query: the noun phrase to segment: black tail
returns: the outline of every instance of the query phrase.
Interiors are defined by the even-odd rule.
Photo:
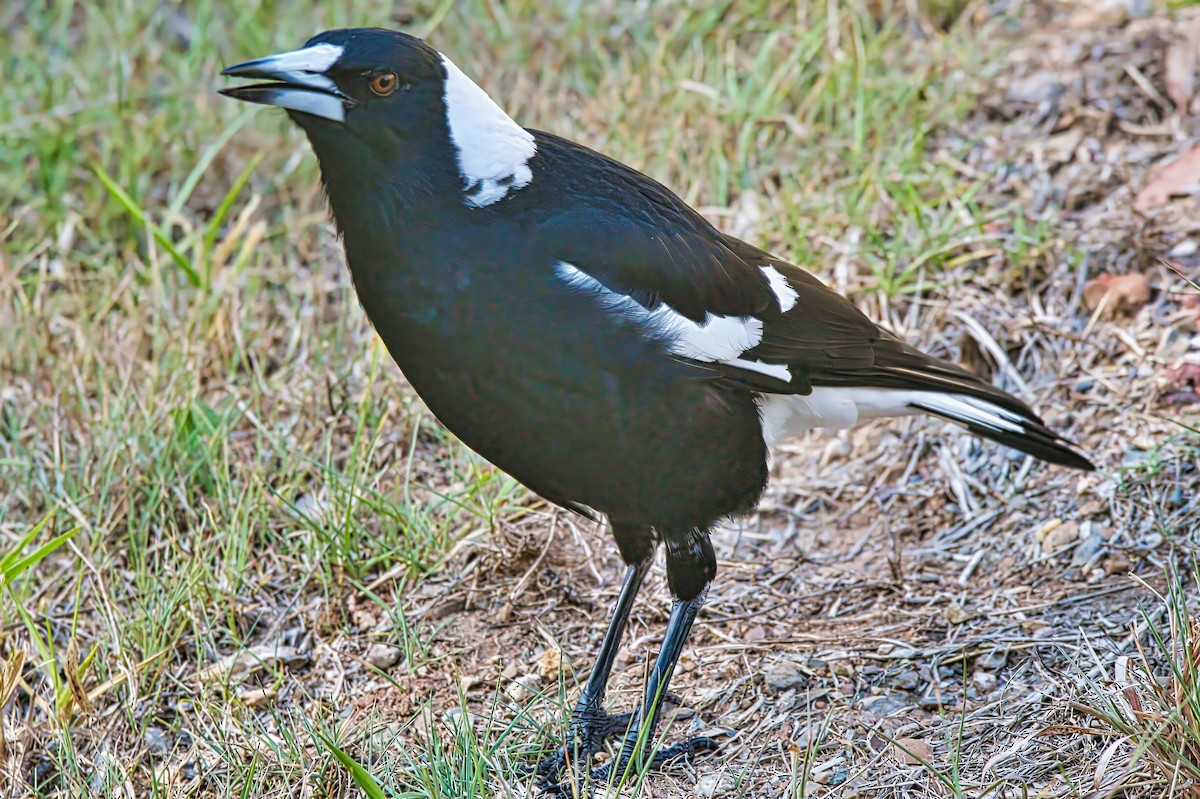
[[[871,387],[896,391],[896,399],[903,400],[908,407],[957,422],[977,434],[1051,463],[1093,472],[1095,466],[1068,441],[1050,430],[1036,413],[1021,400],[951,363],[925,354],[887,333],[874,347],[876,362],[873,368],[813,379],[814,384]]]

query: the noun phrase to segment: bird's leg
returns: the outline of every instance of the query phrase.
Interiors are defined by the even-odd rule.
[[[637,761],[641,759],[641,765],[652,768],[679,758],[689,758],[699,752],[716,750],[717,742],[705,736],[698,736],[658,750],[647,760],[640,756],[651,743],[671,677],[696,615],[704,600],[704,593],[692,598],[674,602],[663,644],[651,673],[642,702],[634,717],[634,722],[625,733],[618,753],[613,760],[587,773],[588,784],[578,774],[576,781],[557,784],[543,782],[541,787],[551,795],[582,797],[590,795],[590,786],[607,783],[621,783],[628,773],[637,770]]]
[[[643,699],[636,715],[636,723],[626,732],[616,759],[593,771],[591,776],[594,782],[619,782],[644,750],[650,746],[658,722],[664,696],[696,616],[706,596],[703,592],[687,600],[678,599],[674,601],[663,644],[649,678]],[[645,765],[655,766],[680,757],[689,757],[700,751],[707,751],[717,748],[716,742],[706,737],[696,737],[656,751]]]
[[[585,780],[590,777],[591,783],[622,783],[632,768],[652,767],[680,757],[690,757],[696,753],[716,749],[718,744],[708,737],[696,737],[659,750],[647,758],[643,754],[651,744],[669,683],[697,614],[703,604],[708,586],[716,573],[716,558],[706,529],[693,528],[673,531],[661,531],[665,546],[668,584],[675,597],[662,645],[648,680],[643,698],[613,760],[589,772],[578,773],[571,782],[553,784],[548,775],[543,776],[542,788],[552,795],[590,796],[590,787]],[[592,677],[598,677],[601,693],[611,665],[602,654]],[[620,601],[610,630],[619,640],[621,607]],[[610,639],[606,636],[605,651],[609,650]]]
[[[652,562],[652,557],[647,557],[629,566],[609,625],[597,659],[593,666],[572,716],[567,738],[562,748],[539,764],[537,771],[544,784],[554,783],[571,763],[585,763],[610,739],[629,730],[631,714],[611,715],[603,709],[606,687],[634,601]]]

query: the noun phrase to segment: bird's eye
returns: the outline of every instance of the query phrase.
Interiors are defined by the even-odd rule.
[[[389,71],[376,74],[372,76],[369,82],[369,87],[373,93],[381,97],[389,96],[395,92],[399,84],[397,76],[394,72]]]

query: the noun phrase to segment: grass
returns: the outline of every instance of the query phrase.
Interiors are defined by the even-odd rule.
[[[1114,747],[1123,743],[1132,748],[1131,765],[1147,761],[1169,787],[1171,796],[1200,797],[1200,623],[1195,614],[1194,606],[1200,575],[1194,562],[1190,572],[1168,571],[1165,594],[1150,589],[1156,604],[1142,608],[1142,623],[1134,625],[1131,633],[1137,647],[1134,655],[1117,657],[1111,677],[1091,683],[1092,697],[1082,709],[1118,736]],[[1165,616],[1166,628],[1161,627],[1159,619]]]
[[[398,24],[427,35],[525,124],[569,135],[661,178],[731,232],[752,238],[883,307],[936,296],[983,262],[1020,271],[1054,250],[1052,220],[984,195],[984,178],[959,166],[974,141],[957,133],[1003,60],[991,41],[1011,21],[999,16],[976,27],[958,5],[836,2],[596,3],[471,0],[409,3],[133,2],[48,1],[7,3],[0,11],[7,47],[0,49],[0,639],[0,711],[5,723],[0,773],[27,796],[276,796],[345,794],[350,782],[390,797],[520,795],[525,783],[516,770],[554,745],[573,689],[569,668],[529,695],[469,700],[445,675],[505,686],[504,667],[529,655],[528,638],[489,672],[458,674],[471,649],[453,635],[463,619],[437,605],[448,586],[469,583],[468,600],[498,613],[549,587],[585,607],[547,556],[547,531],[571,527],[514,482],[483,465],[433,421],[377,343],[353,295],[317,188],[316,165],[301,136],[277,113],[244,108],[215,95],[222,65],[295,47],[317,30],[343,25]],[[816,761],[835,738],[826,729],[777,765],[795,796],[807,795]],[[196,676],[249,647],[265,655],[243,675],[210,682]],[[379,683],[413,700],[392,713],[355,705],[366,686]],[[557,651],[561,629],[537,620],[521,622],[537,646]],[[395,646],[399,664],[378,669],[368,659],[372,642]],[[486,577],[515,569],[512,597],[489,587]]]

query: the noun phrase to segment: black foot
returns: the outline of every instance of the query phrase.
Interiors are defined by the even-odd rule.
[[[633,713],[611,714],[601,709],[598,699],[591,702],[582,701],[573,714],[568,733],[567,742],[552,755],[541,761],[535,768],[541,787],[557,784],[565,772],[570,771],[577,775],[585,772],[592,757],[603,749],[609,740],[628,735]],[[676,705],[681,704],[679,697],[668,690],[664,695],[664,702]]]
[[[619,756],[613,760],[589,771],[584,779],[580,779],[575,782],[551,782],[547,780],[539,783],[539,787],[544,791],[544,796],[590,797],[593,786],[622,781],[627,771],[633,776],[639,769],[629,769],[628,757]],[[705,736],[697,736],[661,749],[654,753],[644,767],[651,770],[679,761],[691,761],[698,753],[715,751],[721,745],[715,740]],[[625,755],[623,746],[621,755]]]
[[[567,743],[539,763],[535,770],[539,778],[539,785],[544,788],[557,783],[563,773],[572,770],[572,764],[578,763],[587,764],[595,754],[599,752],[609,740],[622,736],[629,730],[632,713],[611,714],[602,711],[585,715],[577,712],[570,725]]]

